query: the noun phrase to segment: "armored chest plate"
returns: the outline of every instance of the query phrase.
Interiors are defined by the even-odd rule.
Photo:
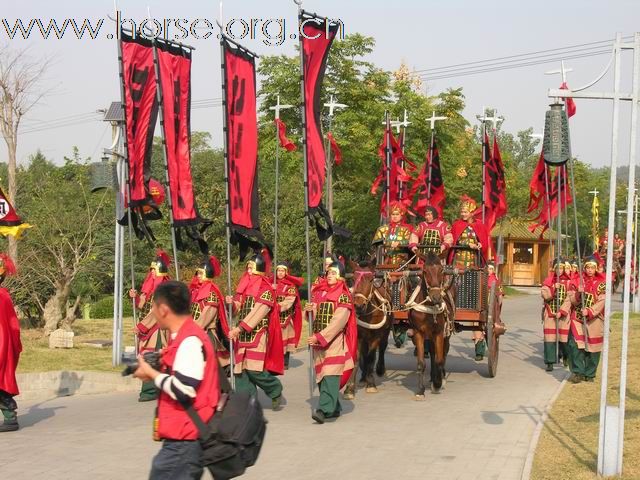
[[[191,314],[193,318],[194,322],[198,320],[202,312],[201,313],[200,303],[198,302],[193,302],[191,306]]]
[[[279,317],[281,326],[283,327],[286,325],[288,320],[290,316],[293,312],[293,304],[289,309],[285,310],[281,310],[280,313]],[[277,303],[279,303],[285,300],[286,296],[282,295],[281,295],[276,298]]]
[[[567,292],[565,284],[560,284],[560,288],[556,288],[554,296],[549,305],[552,313],[556,314],[560,309],[563,303],[566,298]]]
[[[147,298],[144,304],[141,309],[140,314],[140,318],[144,318],[150,313],[153,303],[154,296],[152,295],[148,298]]]
[[[313,332],[317,333],[321,331],[327,327],[330,323],[333,317],[334,310],[334,306],[332,302],[324,302],[319,304],[316,315],[313,322]]]
[[[582,294],[582,303],[576,309],[576,315],[579,320],[582,321],[584,320],[584,316],[582,314],[582,309],[589,308],[593,306],[595,302],[595,297],[592,293],[584,292]]]

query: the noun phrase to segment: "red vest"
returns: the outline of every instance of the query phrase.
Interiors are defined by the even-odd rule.
[[[211,343],[205,332],[189,318],[180,329],[175,339],[169,341],[167,346],[162,353],[162,361],[165,371],[173,375],[173,365],[178,348],[184,339],[190,336],[195,336],[202,342],[205,354],[205,364],[204,377],[198,388],[193,407],[205,423],[209,421],[213,415],[219,399],[220,393],[218,374],[218,363]],[[161,390],[158,405],[158,434],[160,438],[176,440],[196,440],[198,436],[197,428],[187,414],[182,405]]]

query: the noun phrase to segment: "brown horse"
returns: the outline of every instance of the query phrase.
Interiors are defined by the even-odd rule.
[[[455,315],[455,296],[453,278],[453,273],[445,270],[438,256],[431,253],[423,257],[424,263],[420,283],[420,287],[409,300],[406,308],[411,308],[409,314],[409,321],[414,330],[413,341],[417,350],[417,363],[418,385],[416,393],[416,398],[424,398],[425,388],[425,378],[424,339],[428,340],[431,365],[430,371],[431,389],[433,393],[440,393],[446,381],[445,363],[449,348],[449,339]]]
[[[384,357],[391,325],[391,316],[387,313],[390,303],[384,288],[375,278],[375,273],[370,263],[363,263],[359,265],[354,262],[350,262],[353,273],[354,282],[353,287],[353,298],[358,326],[358,362],[361,373],[361,382],[365,383],[367,393],[377,393],[377,388],[373,374],[374,364],[376,360],[376,352],[379,353],[375,371],[378,376],[383,376],[386,371]],[[345,389],[344,396],[347,400],[355,398],[357,368],[354,369]]]

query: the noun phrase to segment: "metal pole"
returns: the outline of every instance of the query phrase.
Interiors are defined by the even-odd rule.
[[[120,229],[121,227],[118,222],[118,207],[116,201],[116,209],[115,214],[116,220],[115,224],[114,267],[114,293],[113,316],[113,329],[112,336],[113,340],[112,347],[112,365],[116,367],[119,363],[118,355],[119,349],[119,318],[121,298],[122,294],[121,290],[121,283],[120,258],[121,254],[120,243]],[[118,181],[121,177],[120,170],[118,167],[119,161],[117,161],[116,165]]]
[[[431,137],[430,142],[428,160],[427,158],[428,163],[428,167],[427,190],[427,200],[430,201],[431,193],[431,185],[432,167],[434,148],[434,141],[435,139],[434,130],[432,127],[431,132]]]
[[[126,180],[125,184],[127,197],[129,202],[131,201],[129,174],[129,168],[128,145],[126,131],[126,126],[127,120],[125,96],[123,59],[122,48],[122,41],[120,35],[120,39],[117,43],[118,55],[118,62],[120,81],[121,107],[123,110],[124,123],[120,125],[119,148],[121,151],[125,166],[125,172]],[[127,213],[129,240],[130,270],[131,276],[131,289],[135,289],[134,255],[133,250],[132,217],[130,204],[127,209]],[[136,299],[133,297],[132,302],[134,325],[137,325],[137,310]],[[136,354],[138,351],[138,336],[135,337],[136,345]]]
[[[388,225],[390,222],[390,171],[392,162],[391,141],[391,129],[389,116],[389,112],[385,110],[386,134],[386,178],[386,182],[385,186],[386,190],[385,194],[386,196],[386,218]]]
[[[230,227],[231,223],[230,206],[229,171],[228,137],[227,114],[227,96],[225,72],[225,64],[224,37],[222,33],[222,27],[220,27],[221,76],[222,98],[223,135],[224,155],[224,174],[226,207],[225,212],[226,255],[227,265],[227,289],[228,295],[233,296],[231,270],[232,266],[231,261],[231,232]],[[231,386],[235,391],[234,356],[234,344],[233,340],[229,339],[230,363],[230,374]],[[228,311],[228,317],[232,328],[234,327],[233,312],[233,302],[227,305]]]
[[[569,225],[568,202],[568,173],[566,164],[562,166],[565,187],[564,192],[564,205],[565,213],[564,217],[565,223],[565,255],[569,256],[570,252],[570,248],[569,247],[570,243],[569,238]],[[578,238],[574,239],[577,243]]]
[[[326,149],[326,165],[327,179],[326,183],[327,189],[327,205],[329,216],[333,222],[333,175],[332,170],[333,162],[331,156],[330,142]],[[333,247],[333,235],[326,240],[324,256],[326,257],[328,253],[332,251]],[[330,133],[332,130],[332,122],[333,116],[330,114],[328,128]]]
[[[177,245],[172,206],[172,199],[169,175],[167,148],[164,129],[164,122],[163,99],[162,87],[160,75],[159,62],[156,43],[154,39],[152,43],[157,90],[156,88],[156,95],[159,107],[159,114],[161,138],[163,147],[163,158],[165,169],[165,186],[168,192],[167,199],[167,203],[169,212],[172,246],[174,257],[174,263],[176,276],[176,280],[180,280],[179,266]]]
[[[545,162],[544,166],[545,184],[545,192],[546,202],[548,213],[548,223],[549,227],[552,227],[551,209],[550,202],[550,189],[551,185],[549,177],[549,168]],[[550,244],[553,246],[553,238],[549,233]],[[551,261],[552,265],[554,263]],[[552,258],[552,256],[549,257]],[[558,252],[553,252],[556,253]]]
[[[622,476],[623,466],[624,426],[625,416],[627,369],[629,324],[631,265],[632,255],[625,255],[625,273],[623,290],[624,296],[623,307],[621,359],[620,368],[619,410],[618,421],[618,443],[616,474]],[[630,149],[629,158],[629,170],[627,207],[626,246],[632,242],[632,228],[634,199],[635,171],[635,161],[637,146],[638,104],[640,97],[640,33],[636,33],[634,37],[633,84],[633,96],[631,118]]]
[[[120,296],[119,294],[118,330],[119,328],[118,337],[118,356],[116,365],[120,365],[123,351],[123,315],[124,293],[124,244],[125,240],[124,235],[124,226],[119,225],[120,240],[119,241],[120,256],[119,275],[119,288]],[[120,185],[123,185],[125,181],[124,170],[124,165],[121,161],[121,174]],[[124,190],[122,187],[121,192]]]
[[[639,308],[638,299],[638,230],[638,190],[636,189],[634,193],[635,211],[634,233],[633,248],[633,281],[634,285],[633,300],[633,309],[634,313],[638,313]]]
[[[274,245],[273,252],[274,250],[273,267],[273,285],[277,284],[277,269],[278,247],[278,229],[279,207],[279,160],[280,150],[278,130],[278,126],[276,124],[276,144],[275,167],[275,190],[274,197],[275,195],[274,216]],[[279,103],[279,94],[278,96],[278,105]]]
[[[306,259],[307,287],[307,302],[312,303],[311,284],[311,254],[309,224],[309,203],[308,180],[308,168],[306,112],[304,58],[304,51],[302,43],[302,36],[300,36],[300,78],[301,100],[301,114],[303,137],[302,136],[303,156],[304,205],[305,211],[305,237]],[[312,400],[316,382],[313,350],[312,346],[308,346],[309,364],[309,401],[312,414],[314,410]],[[307,312],[308,332],[309,336],[313,335],[313,316],[311,312]],[[297,2],[298,8],[298,15],[299,21],[302,21],[302,0]]]
[[[485,182],[486,168],[486,148],[488,148],[488,145],[486,145],[486,122],[483,118],[482,123],[482,221],[484,225],[485,219],[485,194],[486,186]],[[483,117],[486,115],[483,110]]]
[[[601,381],[599,425],[599,441],[597,471],[599,475],[606,476],[615,474],[615,469],[611,467],[611,463],[615,467],[615,452],[608,452],[614,446],[605,441],[612,435],[607,430],[611,428],[617,428],[617,424],[613,426],[613,418],[608,421],[608,417],[617,417],[617,411],[607,408],[608,363],[612,284],[608,279],[612,279],[613,260],[612,249],[615,226],[615,220],[617,173],[618,141],[620,100],[620,60],[622,36],[619,32],[616,36],[614,51],[614,83],[612,133],[611,158],[610,168],[609,205],[606,274],[606,294],[604,318],[604,333],[602,354]]]

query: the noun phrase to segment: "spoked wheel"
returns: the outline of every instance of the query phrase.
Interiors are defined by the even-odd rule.
[[[496,376],[497,372],[499,353],[499,337],[496,333],[494,327],[494,322],[499,322],[499,304],[496,295],[496,285],[494,284],[490,291],[490,299],[485,332],[488,350],[488,375],[492,378]]]

